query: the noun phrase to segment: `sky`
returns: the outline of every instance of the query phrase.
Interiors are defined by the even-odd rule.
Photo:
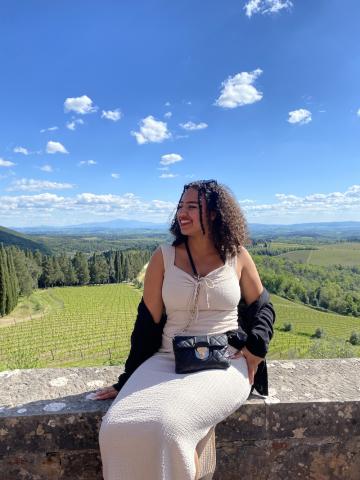
[[[0,225],[7,227],[74,224],[107,221],[120,218],[167,223],[173,214],[184,184],[199,179],[215,179],[229,187],[239,202],[249,223],[284,224],[331,221],[360,221],[360,2],[356,0],[231,0],[183,0],[179,1],[149,0],[126,2],[115,0],[2,0],[0,4]]]

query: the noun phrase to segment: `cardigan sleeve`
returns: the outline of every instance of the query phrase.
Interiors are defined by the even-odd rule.
[[[245,345],[250,352],[255,355],[264,358],[268,351],[270,341],[273,335],[273,327],[276,317],[275,311],[271,302],[269,293],[265,288],[259,297],[259,298],[252,303],[248,305],[241,302],[238,307],[240,323],[248,334]]]
[[[118,377],[118,382],[112,385],[118,392],[121,389],[131,375],[141,364],[155,353],[157,352],[161,345],[163,328],[166,322],[166,315],[163,315],[159,323],[154,322],[153,318],[144,301],[143,297],[139,303],[137,315],[132,334],[131,335],[131,345],[129,354],[125,364],[125,372]]]

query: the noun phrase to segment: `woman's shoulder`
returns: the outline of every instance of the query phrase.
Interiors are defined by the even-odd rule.
[[[159,245],[155,251],[156,252],[161,252],[163,256],[170,253],[174,250],[174,246],[172,244],[168,243],[163,243]]]
[[[251,256],[247,249],[243,246],[241,246],[239,251],[237,253],[237,265],[240,270],[250,262],[248,261],[252,261]]]
[[[166,268],[171,262],[174,255],[174,248],[171,244],[167,243],[161,243],[153,253],[153,257],[155,256],[157,260],[157,261],[161,261],[162,265]]]

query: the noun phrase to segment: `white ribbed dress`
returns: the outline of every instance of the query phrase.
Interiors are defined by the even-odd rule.
[[[249,382],[247,364],[244,356],[234,360],[227,370],[207,370],[186,374],[176,374],[171,339],[174,334],[209,334],[220,333],[237,328],[237,306],[240,299],[240,289],[236,271],[236,257],[227,259],[226,263],[199,280],[175,266],[175,248],[169,245],[162,245],[165,271],[162,293],[167,315],[160,350],[141,365],[131,376],[120,392],[103,418],[99,438],[104,480],[195,480],[194,453],[197,445],[208,434],[210,429],[230,415],[244,403],[249,395],[251,387]],[[191,324],[186,327],[191,317]]]

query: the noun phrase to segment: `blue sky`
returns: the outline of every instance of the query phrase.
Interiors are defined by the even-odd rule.
[[[173,1],[147,0],[130,2],[82,0],[34,1],[3,0],[0,5],[1,118],[0,139],[0,226],[63,225],[123,218],[163,222],[169,219],[185,182],[201,178],[215,178],[231,188],[251,223],[292,223],[327,221],[360,220],[360,31],[358,27],[360,4],[357,0],[240,0],[236,1],[192,0]]]

